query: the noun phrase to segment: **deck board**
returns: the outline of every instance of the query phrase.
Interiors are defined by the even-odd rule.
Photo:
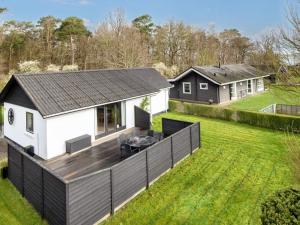
[[[121,155],[120,148],[117,137],[107,141],[98,145],[93,146],[86,150],[71,155],[67,154],[57,157],[54,159],[42,162],[44,165],[55,173],[62,177],[66,180],[69,180],[85,175],[98,171],[102,169],[108,168],[121,161]],[[139,133],[144,134],[146,131],[139,130]]]

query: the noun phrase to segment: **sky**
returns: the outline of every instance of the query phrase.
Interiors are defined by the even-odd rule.
[[[130,21],[139,16],[145,14],[151,15],[155,24],[161,24],[170,20],[180,21],[206,29],[209,27],[214,26],[217,32],[227,28],[237,28],[245,35],[253,37],[275,28],[286,26],[286,13],[288,5],[292,4],[297,0],[0,0],[0,7],[4,7],[8,8],[8,12],[0,17],[1,21],[12,19],[35,22],[42,16],[52,15],[60,18],[64,18],[70,16],[77,16],[85,20],[88,27],[92,29],[107,17],[109,13],[119,8],[123,10],[128,21]]]

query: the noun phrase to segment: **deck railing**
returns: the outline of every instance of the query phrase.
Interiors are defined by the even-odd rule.
[[[152,146],[132,156],[109,168],[102,170],[68,181],[66,181],[57,176],[30,157],[15,146],[10,145],[9,150],[9,178],[12,182],[23,195],[51,225],[76,224],[94,224],[98,221],[111,215],[143,190],[147,188],[162,175],[183,159],[191,154],[201,146],[200,133],[200,123],[191,123],[167,119],[163,119],[162,124],[162,131],[166,136],[166,138]]]

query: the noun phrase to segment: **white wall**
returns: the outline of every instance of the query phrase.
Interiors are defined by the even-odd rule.
[[[150,110],[152,115],[155,114],[163,112],[166,112],[168,109],[169,93],[169,89],[162,89],[158,94],[151,96]]]
[[[4,103],[4,135],[18,144],[23,147],[26,147],[31,145],[34,146],[34,150],[35,154],[42,158],[46,158],[46,120],[42,118],[42,117],[38,111],[30,109],[20,106],[8,103]],[[33,119],[34,133],[32,134],[26,131],[26,112],[29,112],[33,114]],[[14,121],[11,126],[8,122],[8,111],[11,107],[14,112]]]
[[[138,106],[139,107],[141,103],[144,98],[145,97],[139,97],[141,98],[130,99],[132,100],[127,100],[125,104],[126,112],[126,129],[131,128],[135,126],[134,117],[134,106]]]
[[[65,141],[86,134],[92,135],[92,142],[95,138],[95,108],[90,108],[92,109],[88,109],[52,117],[46,119],[47,125],[47,151],[48,153],[46,159],[49,159],[60,155],[65,154],[66,146]]]

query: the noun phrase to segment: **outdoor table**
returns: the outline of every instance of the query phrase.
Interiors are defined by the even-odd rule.
[[[157,139],[153,137],[149,136],[133,136],[135,137],[130,137],[127,141],[128,145],[129,145],[134,148],[141,150],[150,146],[156,143],[157,141]]]

